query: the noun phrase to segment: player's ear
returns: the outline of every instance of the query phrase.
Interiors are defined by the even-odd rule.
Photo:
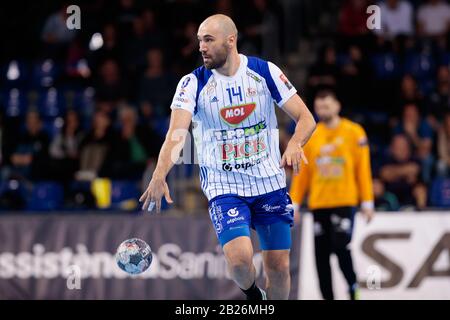
[[[228,46],[230,49],[235,45],[237,38],[237,36],[235,35],[229,35],[227,39]]]

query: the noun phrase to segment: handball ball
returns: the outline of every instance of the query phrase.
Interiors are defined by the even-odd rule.
[[[144,241],[140,239],[135,238],[129,239],[121,243],[117,250],[116,255],[116,260],[117,264],[121,269],[130,274],[136,275],[142,273],[148,269],[151,264],[152,260],[152,252],[150,246]]]

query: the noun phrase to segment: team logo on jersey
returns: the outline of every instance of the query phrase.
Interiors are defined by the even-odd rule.
[[[284,74],[282,74],[281,73],[280,78],[282,81],[290,91],[292,89],[292,85]]]
[[[181,89],[186,88],[190,81],[190,77],[188,77],[182,82]]]
[[[252,97],[256,96],[257,92],[258,91],[254,88],[248,87],[247,90],[246,94],[248,97]]]
[[[250,116],[250,114],[254,111],[256,107],[256,103],[249,103],[251,104],[246,104],[228,107],[223,108],[220,110],[220,114],[222,118],[228,125],[232,126],[236,126],[238,125]]]

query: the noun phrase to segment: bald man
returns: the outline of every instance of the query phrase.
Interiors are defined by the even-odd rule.
[[[144,202],[143,209],[151,211],[155,208],[159,212],[163,195],[168,203],[172,203],[166,179],[167,174],[179,157],[191,120],[199,160],[201,187],[209,202],[209,213],[219,242],[223,249],[231,277],[250,300],[275,299],[288,299],[290,287],[289,256],[291,244],[290,228],[293,224],[293,207],[286,189],[285,166],[291,166],[297,174],[302,161],[307,162],[302,149],[315,128],[315,121],[293,86],[279,68],[270,62],[237,53],[237,30],[233,21],[225,15],[214,15],[207,18],[198,29],[199,50],[202,55],[204,64],[180,80],[171,106],[172,110],[169,129],[150,183],[140,200]],[[278,128],[274,103],[283,110],[297,122],[296,129],[282,157],[280,156]],[[259,289],[255,283],[255,268],[253,264],[253,247],[250,238],[250,229],[256,230],[261,247],[266,278],[266,290]]]

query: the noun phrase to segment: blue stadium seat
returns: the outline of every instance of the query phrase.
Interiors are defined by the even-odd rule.
[[[9,180],[5,180],[0,182],[0,210],[20,210],[24,208],[26,202],[27,194],[27,189],[24,183],[18,180],[11,179]]]
[[[44,118],[51,119],[58,117],[63,116],[65,111],[65,100],[63,95],[60,91],[55,88],[51,88],[47,90],[40,92],[37,103],[38,109],[40,113]]]
[[[44,129],[45,131],[48,135],[51,141],[58,133],[60,133],[61,132],[64,122],[63,118],[59,117],[58,118],[46,120],[44,120]]]
[[[34,184],[30,199],[27,204],[27,210],[34,211],[44,211],[57,210],[62,208],[64,196],[62,187],[60,184],[53,182],[39,182]]]
[[[49,88],[55,85],[55,83],[60,73],[60,67],[51,59],[47,59],[37,62],[33,67],[32,86],[37,89],[44,88]]]
[[[430,54],[420,53],[414,52],[416,53],[411,53],[406,56],[404,67],[404,73],[411,74],[418,79],[431,79],[434,74],[436,66],[433,58]]]
[[[111,209],[117,209],[136,210],[139,206],[138,201],[140,196],[140,192],[138,182],[132,181],[119,181],[116,180],[112,181],[111,202]]]
[[[89,127],[90,125],[92,114],[95,109],[95,90],[91,87],[87,88],[76,92],[73,101],[73,109],[78,112],[81,118],[82,126],[85,127]]]
[[[382,54],[376,54],[372,56],[372,65],[374,69],[375,74],[378,79],[394,79],[400,76],[401,72],[400,62],[397,56],[391,53],[384,53]]]
[[[25,92],[17,88],[12,88],[2,93],[2,103],[0,103],[4,108],[3,112],[6,117],[20,117],[25,115],[28,107],[28,100]]]
[[[432,206],[442,208],[450,208],[450,179],[438,178],[436,178],[433,182],[431,187],[430,194],[430,201]]]

